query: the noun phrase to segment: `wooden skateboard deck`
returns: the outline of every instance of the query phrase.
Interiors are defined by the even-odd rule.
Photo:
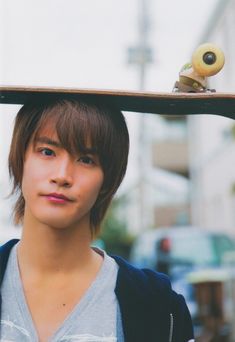
[[[81,99],[85,98],[92,99],[105,103],[117,106],[120,110],[125,111],[171,115],[209,114],[219,115],[235,119],[235,93],[218,93],[214,92],[198,93],[162,93],[148,92],[126,91],[107,90],[87,89],[63,88],[37,87],[26,87],[0,86],[0,103],[13,104],[24,104],[30,101],[50,100],[59,97],[64,98]]]

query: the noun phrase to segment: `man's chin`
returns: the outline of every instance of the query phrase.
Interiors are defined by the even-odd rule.
[[[67,228],[71,225],[71,222],[67,222],[70,220],[65,220],[64,218],[60,217],[55,217],[51,215],[47,215],[48,214],[44,215],[37,215],[39,216],[34,218],[36,218],[36,221],[38,221],[40,225],[45,226],[45,228],[50,228],[59,230],[63,230]]]
[[[90,217],[89,213],[84,215],[82,211],[81,210],[80,214],[70,212],[70,213],[63,211],[59,211],[55,212],[50,210],[35,210],[31,215],[33,223],[35,224],[39,223],[39,225],[45,226],[45,228],[49,227],[50,228],[63,231],[66,230],[73,230],[78,228],[79,227],[83,227],[83,229],[89,228],[90,226]]]
[[[89,227],[89,219],[83,220],[76,220],[66,219],[62,217],[50,217],[46,216],[48,217],[41,217],[39,221],[40,221],[40,223],[47,227],[57,231],[71,231],[78,228],[79,226],[88,227]]]

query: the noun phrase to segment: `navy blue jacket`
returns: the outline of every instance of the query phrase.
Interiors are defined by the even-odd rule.
[[[185,342],[193,339],[193,331],[191,319],[188,309],[182,296],[177,294],[172,289],[168,277],[160,273],[145,269],[141,270],[134,267],[119,257],[113,256],[119,266],[118,274],[115,292],[120,306],[125,342]],[[1,285],[6,267],[9,254],[12,247],[19,240],[11,240],[0,248],[0,285]],[[1,292],[0,294],[0,316],[1,314]]]

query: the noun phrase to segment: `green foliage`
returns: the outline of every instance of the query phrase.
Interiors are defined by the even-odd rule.
[[[231,189],[232,194],[235,195],[235,183],[233,183]]]
[[[116,254],[128,259],[130,248],[133,241],[133,237],[128,233],[125,221],[124,220],[119,213],[121,212],[121,209],[124,204],[121,200],[114,199],[109,209],[105,219],[103,223],[102,231],[100,237],[104,242],[105,246],[105,250],[110,254]]]
[[[235,138],[235,124],[233,124],[231,128],[231,133],[234,140]]]

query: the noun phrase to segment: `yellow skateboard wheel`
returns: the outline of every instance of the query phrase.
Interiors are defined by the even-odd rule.
[[[209,43],[205,43],[205,44],[200,45],[194,52],[192,56],[192,65],[194,70],[198,75],[203,76],[205,77],[214,75],[218,73],[223,67],[225,60],[224,54],[222,50],[218,47],[213,44]]]

